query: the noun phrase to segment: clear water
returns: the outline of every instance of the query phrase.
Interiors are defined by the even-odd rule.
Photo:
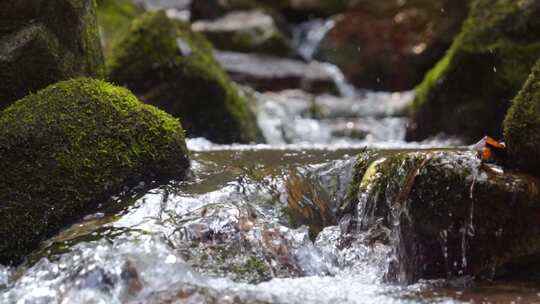
[[[360,232],[344,233],[338,224],[324,228],[314,241],[310,240],[307,227],[291,225],[284,211],[287,204],[287,179],[296,175],[304,186],[313,191],[305,191],[307,203],[317,197],[325,199],[332,208],[337,208],[343,198],[350,175],[355,149],[335,150],[272,150],[253,148],[240,150],[213,150],[193,153],[193,176],[190,180],[159,187],[133,198],[134,204],[118,201],[112,209],[87,217],[44,244],[42,249],[34,254],[28,263],[17,268],[0,268],[0,303],[159,303],[175,301],[182,303],[335,303],[458,303],[471,300],[476,304],[484,301],[526,303],[540,300],[536,288],[514,284],[469,288],[451,287],[456,283],[442,281],[424,282],[411,286],[398,286],[385,283],[383,278],[388,262],[390,250],[385,245],[368,243]]]
[[[413,97],[411,92],[394,93],[360,92],[345,83],[337,70],[336,79],[345,97],[317,96],[294,90],[277,93],[250,93],[259,123],[268,143],[260,145],[216,145],[203,138],[188,139],[188,145],[192,153],[192,176],[186,181],[170,183],[124,199],[113,199],[98,213],[86,217],[46,242],[20,267],[0,267],[0,303],[463,303],[540,303],[540,287],[514,282],[469,286],[458,280],[421,282],[412,286],[399,286],[385,282],[384,277],[390,258],[390,249],[386,245],[365,240],[361,232],[342,229],[343,222],[328,224],[314,239],[310,238],[308,226],[292,222],[286,212],[291,196],[299,194],[306,209],[317,210],[320,202],[329,207],[331,216],[342,203],[350,177],[355,154],[367,147],[385,149],[418,149],[459,145],[460,141],[442,137],[419,143],[406,143],[403,138],[407,121],[403,113]],[[325,21],[315,21],[300,27],[296,33],[296,40],[301,54],[309,60],[323,35],[333,25]],[[160,6],[160,1],[145,2]],[[172,6],[171,11],[182,9]]]

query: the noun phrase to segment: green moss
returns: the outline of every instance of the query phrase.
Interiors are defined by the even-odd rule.
[[[143,12],[142,8],[136,5],[130,0],[98,0],[98,8],[97,13],[99,26],[101,35],[101,39],[103,50],[105,57],[109,57],[111,54],[111,43],[123,32],[128,30],[132,21]]]
[[[39,242],[50,236],[72,220],[79,218],[95,209],[98,204],[106,201],[109,197],[141,182],[161,181],[172,177],[181,179],[189,165],[182,128],[177,120],[152,106],[141,103],[127,90],[96,80],[82,78],[58,83],[26,97],[0,112],[0,196],[0,239],[0,263],[18,262],[22,256],[37,246]]]
[[[394,259],[386,278],[407,283],[415,282],[419,279],[430,279],[466,275],[477,275],[498,270],[506,264],[515,262],[526,256],[537,255],[540,250],[540,243],[537,238],[539,230],[536,215],[540,210],[539,181],[529,176],[510,173],[496,173],[482,164],[473,151],[419,151],[388,154],[371,162],[360,183],[357,178],[353,183],[359,190],[356,200],[363,205],[358,210],[359,228],[367,232],[367,238],[385,242],[392,246]]]
[[[262,137],[253,114],[226,74],[214,59],[212,46],[201,35],[191,32],[188,25],[168,19],[163,11],[158,11],[145,14],[134,22],[127,33],[113,45],[113,54],[109,62],[109,76],[112,81],[127,86],[144,101],[155,105],[181,119],[183,125],[189,136],[202,136],[219,143],[260,141]]]
[[[536,2],[525,0],[515,1],[501,0],[495,1],[477,0],[472,3],[471,12],[461,32],[446,55],[417,88],[417,95],[411,109],[414,118],[407,136],[412,140],[421,140],[441,132],[463,137],[471,142],[485,135],[499,137],[503,134],[501,126],[510,101],[526,79],[531,67],[540,53],[540,22],[538,16],[540,9]]]
[[[520,92],[514,100],[512,105],[507,114],[504,124],[504,135],[510,155],[513,164],[526,171],[540,176],[540,147],[538,144],[540,141],[540,59],[536,64],[528,80]]]
[[[252,283],[257,283],[263,281],[269,280],[271,277],[271,273],[269,268],[264,261],[255,256],[249,256],[245,264],[241,265],[236,265],[232,266],[231,270],[234,275],[236,280],[245,281]]]
[[[32,1],[28,0],[22,0],[0,8],[0,16],[9,15],[0,22],[0,109],[28,94],[58,81],[80,76],[103,77],[104,73],[103,57],[100,44],[95,13],[96,8],[94,0]],[[15,12],[21,12],[20,15],[12,16]],[[7,11],[10,7],[15,11]]]
[[[380,157],[378,152],[372,150],[368,150],[358,155],[355,164],[353,168],[353,172],[351,180],[347,189],[347,193],[345,197],[344,202],[340,208],[339,215],[343,215],[348,213],[352,213],[356,207],[358,200],[359,187],[362,180],[368,168],[373,161],[379,157]]]

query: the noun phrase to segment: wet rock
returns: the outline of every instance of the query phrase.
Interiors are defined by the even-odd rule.
[[[177,120],[151,106],[141,103],[128,91],[97,80],[81,78],[58,83],[25,98],[5,109],[0,116],[0,165],[3,169],[0,173],[0,219],[3,224],[0,228],[0,264],[15,263],[42,241],[71,221],[84,216],[110,197],[142,182],[149,182],[171,178],[182,178],[189,164],[182,128]]]
[[[325,65],[317,62],[305,63],[301,61],[270,56],[232,52],[216,52],[216,59],[230,75],[232,79],[239,83],[248,85],[259,91],[279,91],[294,88],[299,88],[307,92],[318,93],[328,92],[337,93],[338,90],[332,74],[326,69]]]
[[[142,7],[137,5],[131,0],[97,0],[98,6],[97,14],[102,46],[105,57],[109,57],[111,53],[112,41],[118,37],[123,32],[128,30],[131,23],[135,18],[143,12]]]
[[[538,143],[540,142],[540,59],[536,64],[527,82],[513,102],[504,121],[504,134],[512,163],[523,170],[531,173],[540,176],[540,147]]]
[[[242,11],[258,9],[262,9],[268,11],[273,11],[282,8],[286,6],[286,0],[267,1],[251,0],[231,0],[227,1],[213,0],[193,0],[191,3],[192,20],[201,20],[199,19],[209,20],[218,18],[232,11]]]
[[[96,21],[96,13],[95,2],[91,0],[71,0],[51,1],[17,0],[4,2],[0,9],[0,108],[5,107],[14,101],[53,83],[74,77],[82,76],[103,77],[103,60]]]
[[[355,0],[288,0],[285,6],[281,8],[281,11],[288,20],[295,22],[308,20],[314,17],[329,17],[336,14],[346,12],[355,2]]]
[[[423,82],[417,89],[417,96],[412,107],[413,121],[408,130],[408,140],[421,140],[439,133],[444,133],[463,137],[472,143],[487,134],[498,139],[502,136],[502,123],[510,103],[524,83],[540,52],[540,2],[535,0],[517,1],[499,1],[477,0],[472,2],[471,13],[464,25],[463,29],[446,55],[427,75]]]
[[[306,20],[314,16],[327,17],[345,11],[355,1],[349,0],[277,0],[273,1],[257,0],[230,0],[226,1],[212,0],[193,0],[191,6],[193,20],[208,19],[214,19],[222,16],[229,12],[236,10],[242,10],[263,9],[267,11],[280,12],[290,21],[299,21]]]
[[[335,64],[341,68],[349,81],[361,88],[389,91],[401,91],[411,89],[423,79],[424,75],[443,55],[452,42],[454,36],[459,30],[466,15],[468,0],[448,0],[378,1],[362,0],[344,14],[335,18],[335,25],[327,34],[315,54],[316,59]]]
[[[188,24],[169,19],[163,11],[146,13],[133,23],[131,27],[113,46],[112,55],[108,63],[110,79],[129,88],[145,102],[155,105],[181,119],[182,123],[189,137],[203,137],[218,143],[228,143],[237,142],[244,143],[261,141],[262,137],[259,129],[245,99],[240,96],[236,88],[214,58],[212,46],[199,34],[191,32]]]
[[[280,56],[286,56],[292,53],[290,42],[286,35],[279,29],[272,16],[260,11],[247,11],[243,12],[231,12],[220,18],[212,21],[204,20],[193,23],[192,29],[205,35],[217,49],[244,52],[249,52],[270,54]]]
[[[540,214],[540,180],[529,176],[510,172],[503,172],[481,162],[472,151],[420,151],[422,152],[379,153],[375,159],[368,153],[360,155],[349,193],[355,200],[359,229],[366,231],[372,231],[378,239],[392,245],[394,258],[387,275],[388,279],[408,283],[416,282],[420,279],[429,279],[471,275],[476,276],[489,275],[507,263],[539,253],[540,249],[538,218]]]

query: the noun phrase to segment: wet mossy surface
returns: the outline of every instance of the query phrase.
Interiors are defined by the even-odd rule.
[[[143,9],[135,4],[130,0],[97,0],[98,9],[97,12],[98,22],[100,31],[103,50],[105,57],[109,57],[111,53],[112,42],[123,32],[128,30],[131,23],[138,16],[143,13]]]
[[[0,227],[0,263],[17,263],[43,240],[49,237],[67,224],[95,210],[98,204],[107,201],[110,197],[145,182],[164,181],[170,178],[181,179],[189,166],[188,154],[185,144],[183,131],[178,120],[151,106],[140,102],[129,91],[98,80],[80,78],[52,85],[15,103],[0,113],[0,189],[0,219],[3,223]]]
[[[130,29],[113,46],[113,54],[108,63],[110,80],[128,87],[144,101],[154,105],[181,119],[183,125],[189,137],[204,137],[219,143],[245,143],[262,141],[262,135],[256,123],[254,115],[250,110],[247,103],[213,57],[213,49],[209,42],[200,35],[190,31],[189,25],[167,18],[163,11],[148,12],[132,23]]]
[[[5,107],[16,100],[56,82],[74,77],[87,76],[100,78],[104,76],[103,57],[100,44],[96,18],[96,8],[94,0],[71,0],[53,1],[39,0],[35,1],[25,0],[18,0],[3,4],[0,11],[0,108]]]
[[[514,100],[512,105],[508,112],[504,122],[504,136],[509,152],[512,164],[530,173],[540,176],[540,147],[538,144],[540,141],[540,59],[536,64],[528,80],[520,92]]]
[[[413,122],[410,126],[407,136],[409,140],[421,140],[440,133],[459,136],[471,143],[485,135],[500,138],[502,134],[502,123],[506,112],[510,105],[510,101],[517,93],[525,81],[540,52],[540,2],[533,0],[521,0],[517,1],[499,0],[495,1],[483,0],[475,0],[472,5],[470,14],[461,32],[446,55],[426,76],[423,82],[416,89],[417,95],[411,109],[413,116]]]
[[[537,254],[540,250],[540,228],[536,220],[540,212],[540,180],[530,176],[510,172],[500,173],[481,162],[472,151],[420,151],[416,152],[404,152],[384,156],[372,162],[360,182],[355,178],[351,187],[358,187],[357,204],[362,204],[358,218],[360,229],[384,234],[383,240],[393,248],[395,258],[390,264],[387,279],[404,283],[411,283],[423,279],[444,278],[467,275],[479,276],[493,274],[496,270],[525,257]]]

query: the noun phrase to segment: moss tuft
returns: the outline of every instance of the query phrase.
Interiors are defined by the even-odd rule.
[[[530,173],[540,176],[540,79],[540,59],[536,64],[528,80],[525,84],[523,88],[514,100],[512,105],[507,114],[504,124],[504,134],[505,138],[513,164]]]
[[[461,136],[471,142],[485,135],[500,137],[502,133],[502,122],[511,100],[519,90],[526,79],[530,69],[540,54],[540,5],[539,1],[521,0],[517,1],[499,0],[475,0],[472,5],[470,14],[461,32],[444,58],[427,75],[417,89],[417,95],[411,109],[413,121],[408,133],[408,140],[421,140],[439,133]]]
[[[165,180],[172,177],[182,178],[189,164],[182,128],[177,120],[152,106],[141,103],[126,89],[113,86],[102,81],[85,78],[81,78],[52,85],[15,103],[0,113],[0,200],[0,240],[0,263],[15,263],[37,246],[39,242],[48,237],[73,220],[81,217],[95,209],[98,204],[131,186],[137,185],[142,181],[148,182]]]
[[[191,32],[189,25],[168,19],[163,11],[145,13],[131,24],[130,30],[114,43],[112,56],[109,62],[109,76],[112,81],[127,86],[145,102],[155,105],[180,118],[189,136],[202,136],[219,143],[260,141],[262,137],[253,114],[226,74],[214,59],[212,46],[201,35]]]

